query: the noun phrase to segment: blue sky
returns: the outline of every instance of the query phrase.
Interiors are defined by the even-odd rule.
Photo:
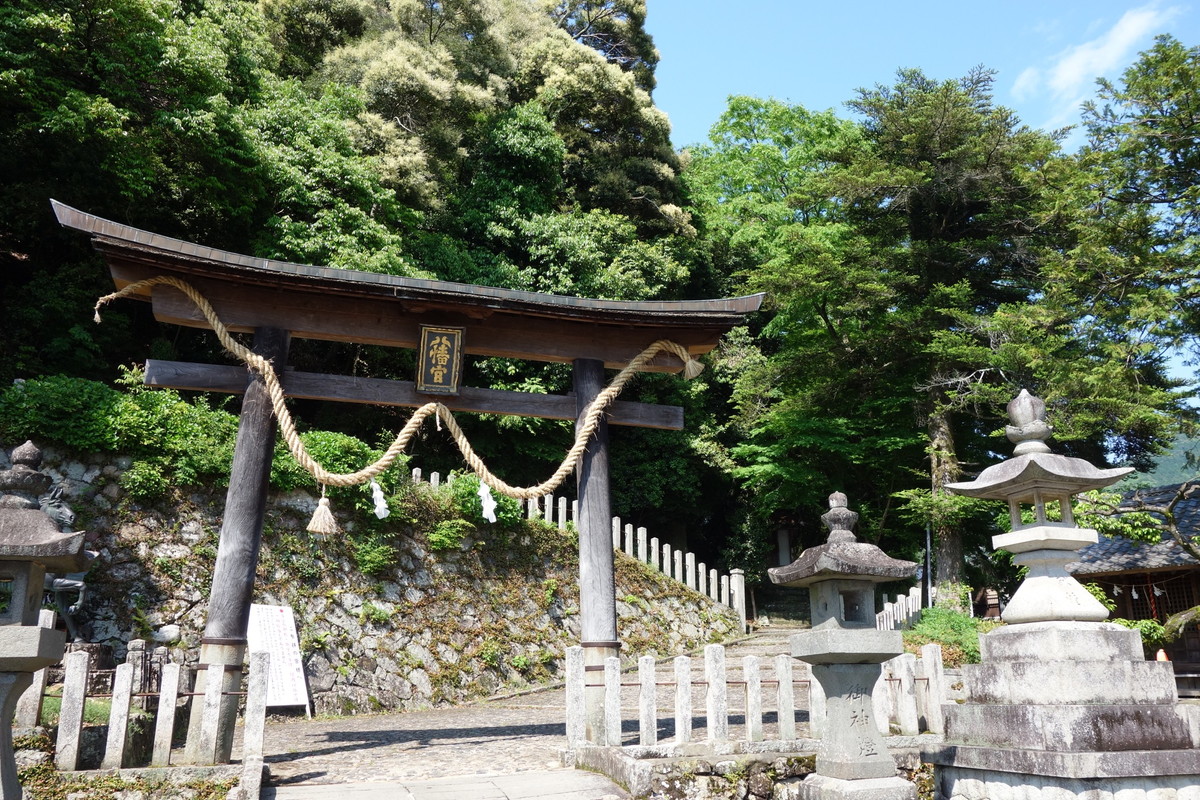
[[[1052,129],[1078,122],[1078,103],[1093,96],[1096,77],[1117,78],[1158,33],[1170,33],[1188,45],[1200,44],[1200,1],[1117,2],[1110,0],[1002,0],[998,2],[959,2],[848,0],[816,3],[809,0],[648,0],[647,26],[661,54],[654,100],[672,118],[672,142],[678,147],[703,141],[732,93],[771,97],[819,110],[832,108],[841,115],[852,116],[844,104],[859,88],[892,83],[898,68],[919,67],[933,79],[954,79],[980,63],[997,71],[995,95],[997,102],[1016,110],[1023,122],[1035,128]],[[1066,144],[1073,149],[1081,140],[1075,135]]]

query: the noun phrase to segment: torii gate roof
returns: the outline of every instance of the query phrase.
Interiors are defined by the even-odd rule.
[[[620,368],[656,339],[673,339],[697,356],[714,348],[720,336],[760,307],[764,294],[696,301],[621,301],[589,299],[291,263],[230,252],[164,236],[104,219],[52,201],[60,225],[91,234],[93,246],[104,255],[117,288],[157,275],[170,274],[189,281],[206,296],[229,329],[248,332],[260,327],[281,327],[296,337],[415,348],[420,324],[464,325],[466,353],[556,362],[585,358],[601,360],[610,368]],[[158,320],[193,327],[209,327],[188,299],[172,287],[157,286],[146,292]],[[676,372],[682,367],[675,356],[661,356],[646,367],[653,371]]]

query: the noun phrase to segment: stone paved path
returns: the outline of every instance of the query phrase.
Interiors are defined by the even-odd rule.
[[[263,792],[263,800],[451,800],[456,797],[494,800],[625,800],[629,795],[602,776],[561,767],[560,752],[565,746],[564,690],[548,689],[517,696],[495,698],[474,704],[424,711],[312,720],[297,719],[267,722],[265,760],[272,776]],[[785,639],[790,630],[769,630],[728,649],[730,660],[749,653],[773,654],[786,649]]]

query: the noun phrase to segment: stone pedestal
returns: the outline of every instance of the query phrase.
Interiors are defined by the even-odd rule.
[[[0,713],[6,722],[0,725],[0,794],[4,800],[22,800],[23,790],[18,780],[13,748],[12,727],[7,721],[12,719],[15,713],[17,703],[24,691],[32,684],[32,672],[0,672]]]
[[[1122,799],[1137,800],[1153,789],[1189,787],[1200,800],[1200,752],[1194,748],[1188,720],[1178,707],[1173,670],[1169,663],[1144,660],[1139,633],[1111,623],[1054,621],[1013,625],[981,637],[981,664],[963,666],[966,703],[945,705],[946,745],[925,753],[924,759],[939,766],[939,798],[950,799],[1027,800],[1100,797],[1120,791]]]
[[[963,667],[966,702],[944,706],[946,744],[923,755],[938,767],[938,797],[951,800],[1059,800],[1114,797],[1123,799],[1200,797],[1200,752],[1193,748],[1192,724],[1186,709],[1179,707],[1171,664],[1145,661],[1139,633],[1104,621],[1108,611],[1065,571],[1081,546],[1097,541],[1096,531],[1075,527],[1070,498],[1079,493],[1110,485],[1132,469],[1098,469],[1084,460],[1052,454],[1045,441],[1050,434],[1044,402],[1024,391],[1009,404],[1008,438],[1015,443],[1014,457],[985,469],[974,482],[947,484],[948,491],[972,497],[1008,501],[1013,531],[993,538],[994,547],[1014,553],[1014,563],[1028,567],[1028,574],[1001,616],[1008,625],[981,637],[981,664]],[[1027,524],[1021,506],[1032,506],[1033,524]],[[1057,505],[1059,520],[1047,511]]]
[[[874,714],[873,692],[881,673],[881,663],[903,652],[901,632],[859,628],[829,627],[795,634],[791,639],[793,657],[812,665],[812,677],[820,686],[826,698],[826,718],[816,762],[816,773],[805,778],[799,795],[807,800],[834,800],[854,798],[862,800],[916,800],[915,786],[896,775],[896,765],[877,726]],[[852,582],[830,581],[835,584]]]

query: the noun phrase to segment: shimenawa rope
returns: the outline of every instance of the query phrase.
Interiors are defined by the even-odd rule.
[[[185,294],[200,311],[214,331],[223,347],[261,376],[272,402],[274,412],[289,452],[322,485],[322,495],[308,531],[327,535],[338,531],[324,491],[325,486],[345,487],[365,483],[388,469],[402,452],[426,418],[432,414],[445,424],[467,463],[484,484],[504,495],[518,499],[539,497],[553,492],[576,467],[605,412],[634,374],[659,353],[665,351],[673,353],[683,361],[685,378],[694,378],[704,368],[680,344],[666,340],[658,340],[632,359],[605,389],[597,395],[584,411],[582,424],[578,426],[574,443],[553,475],[542,483],[529,487],[514,487],[494,475],[473,449],[448,408],[439,402],[430,402],[417,409],[380,459],[357,472],[341,474],[329,472],[312,458],[301,440],[285,402],[285,393],[271,362],[236,341],[203,295],[185,280],[169,276],[158,276],[130,284],[116,292],[101,297],[95,305],[95,322],[100,322],[99,309],[108,303],[156,285],[172,286]]]

